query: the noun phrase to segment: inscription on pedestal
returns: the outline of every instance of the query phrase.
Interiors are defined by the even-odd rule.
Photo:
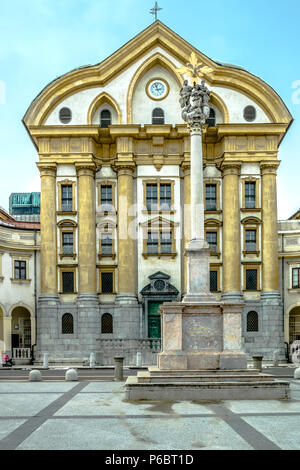
[[[219,315],[213,315],[201,315],[201,317],[197,315],[184,315],[183,320],[183,350],[198,351],[208,351],[206,350],[222,351],[223,347],[222,328],[222,317]]]

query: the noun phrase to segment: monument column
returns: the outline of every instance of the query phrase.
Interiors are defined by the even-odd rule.
[[[239,186],[239,179],[240,163],[223,163],[222,169],[223,171],[223,248],[222,252],[223,260],[223,296],[224,300],[233,301],[242,301],[240,281],[241,261],[240,221]]]
[[[95,207],[95,193],[94,176],[95,166],[92,164],[76,164],[78,180],[78,257],[79,297],[82,299],[91,299],[95,300],[97,291],[96,284],[96,230]]]
[[[183,215],[184,213],[184,238],[183,236],[184,244],[184,249],[186,249],[191,237],[191,216],[190,212],[191,196],[191,191],[190,164],[183,163],[182,168],[184,175],[184,210]],[[184,280],[182,292],[187,293],[187,282],[188,272],[187,259],[184,255],[184,274],[183,278]]]
[[[136,267],[135,244],[135,238],[134,215],[133,211],[134,199],[133,175],[135,164],[117,164],[118,176],[118,292],[117,301],[120,303],[137,303],[136,290]]]
[[[41,204],[40,213],[41,235],[41,294],[40,298],[50,298],[57,298],[57,255],[56,210],[56,163],[51,164],[37,163],[41,177]]]
[[[277,203],[276,180],[276,174],[279,163],[261,163],[262,187],[262,218],[263,222],[262,233],[262,285],[263,297],[279,297],[278,286],[278,246],[277,223]]]

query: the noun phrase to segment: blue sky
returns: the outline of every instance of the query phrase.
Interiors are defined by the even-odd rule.
[[[26,109],[41,89],[56,77],[78,66],[100,62],[149,25],[154,19],[148,12],[154,4],[153,0],[0,0],[0,206],[8,209],[8,199],[11,192],[22,192],[39,190],[39,174],[35,164],[38,157],[21,121]],[[212,59],[242,66],[271,85],[284,100],[295,120],[280,149],[281,165],[278,174],[278,198],[279,218],[287,218],[300,207],[299,177],[300,173],[300,65],[299,56],[300,0],[246,0],[216,0],[209,2],[194,0],[187,2],[176,0],[160,0],[159,4],[163,9],[159,14],[160,20]]]

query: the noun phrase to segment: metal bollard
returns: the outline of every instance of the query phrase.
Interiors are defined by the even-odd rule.
[[[90,353],[90,367],[94,367],[96,363],[95,358],[95,353]]]
[[[49,355],[47,351],[45,354],[44,352],[43,361],[43,368],[49,369],[48,368],[48,357]]]
[[[264,356],[260,355],[254,355],[256,356],[252,356],[253,360],[253,368],[259,370],[260,373],[262,370],[262,361]]]
[[[142,363],[142,354],[141,352],[137,352],[136,357],[136,367],[141,367]]]
[[[123,374],[123,365],[124,357],[120,356],[116,356],[114,357],[115,365],[115,374],[114,381],[124,381]]]

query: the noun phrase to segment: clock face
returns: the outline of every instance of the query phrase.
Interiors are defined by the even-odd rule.
[[[160,100],[166,97],[169,91],[169,88],[166,82],[161,79],[152,79],[147,85],[146,90],[149,97],[155,100]]]

